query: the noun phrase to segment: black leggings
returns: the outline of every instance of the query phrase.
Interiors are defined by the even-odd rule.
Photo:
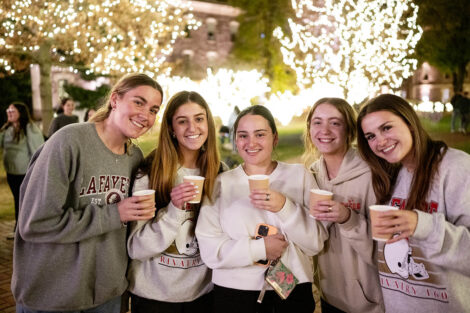
[[[170,302],[166,302],[144,298],[131,294],[131,312],[134,313],[201,313],[211,313],[213,305],[213,292],[209,292],[209,293],[198,298],[190,302],[178,302],[174,303]]]
[[[312,313],[315,309],[315,302],[313,296],[312,287],[311,283],[298,284],[286,300],[282,300],[274,291],[270,290],[266,291],[261,305],[257,301],[260,291],[240,290],[222,287],[214,285],[214,313],[290,313],[294,312],[299,313]]]
[[[15,222],[16,220],[15,226],[15,230],[18,219],[19,209],[19,201],[20,187],[25,177],[25,175],[21,175],[9,174],[7,172],[7,181],[14,198],[15,214]]]

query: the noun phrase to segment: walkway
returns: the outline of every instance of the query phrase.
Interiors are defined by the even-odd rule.
[[[10,287],[12,271],[12,260],[13,244],[13,240],[6,240],[6,234],[12,231],[14,225],[14,221],[2,221],[0,224],[0,312],[4,313],[15,312],[15,302],[13,297],[11,293],[11,287]]]

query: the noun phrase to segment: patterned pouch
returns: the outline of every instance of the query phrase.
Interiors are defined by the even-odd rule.
[[[292,272],[282,263],[279,259],[276,264],[272,265],[268,270],[265,280],[284,301],[289,295],[298,283],[298,280]]]

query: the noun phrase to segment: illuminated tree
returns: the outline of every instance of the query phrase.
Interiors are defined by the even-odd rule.
[[[198,25],[190,12],[186,1],[178,0],[73,0],[26,0],[20,1],[2,0],[0,11],[0,65],[6,71],[12,73],[19,69],[23,69],[33,63],[40,64],[40,82],[43,130],[47,131],[52,115],[51,85],[50,81],[51,65],[56,64],[71,66],[76,70],[80,68],[89,73],[120,75],[130,72],[142,72],[154,77],[166,67],[165,59],[172,51],[173,43],[178,36],[184,34],[185,25],[190,29]]]
[[[342,87],[346,98],[353,103],[358,103],[379,90],[382,85],[386,85],[393,89],[400,88],[403,78],[411,76],[418,62],[410,57],[423,31],[416,24],[418,8],[409,0],[292,0],[292,5],[296,13],[296,19],[290,19],[291,39],[279,28],[275,30],[275,36],[281,40],[284,61],[296,71],[298,84],[304,88],[319,83],[329,83]]]

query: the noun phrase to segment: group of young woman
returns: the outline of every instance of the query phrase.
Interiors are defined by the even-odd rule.
[[[137,138],[153,126],[163,98],[162,88],[146,75],[130,74],[121,79],[112,90],[106,105],[95,114],[89,123],[65,126],[42,146],[34,156],[21,189],[22,202],[15,242],[12,288],[17,304],[17,312],[121,312],[121,296],[127,288],[131,293],[131,312],[314,312],[315,306],[312,291],[314,277],[320,290],[322,312],[464,312],[470,305],[466,292],[470,284],[470,273],[466,261],[470,244],[470,155],[429,139],[414,110],[405,100],[393,95],[381,95],[368,102],[361,110],[358,119],[351,105],[340,98],[323,98],[313,105],[308,116],[305,137],[306,159],[315,160],[306,166],[277,161],[272,156],[279,139],[274,118],[265,106],[251,106],[239,113],[233,128],[234,144],[243,163],[230,171],[220,161],[213,117],[205,100],[196,92],[180,91],[168,101],[163,115],[157,148],[144,159],[140,150],[129,140]],[[261,302],[257,301],[265,283],[266,267],[258,264],[261,259],[281,263],[295,275],[297,284],[285,301],[268,288]],[[399,206],[400,210],[382,213],[376,226],[382,234],[395,234],[392,240],[378,244],[371,239],[368,206],[377,203]],[[332,191],[334,199],[316,202],[309,216],[309,200],[312,187]],[[249,190],[249,175],[268,175],[269,188]],[[205,176],[203,191],[183,179],[187,175]],[[261,223],[277,228],[277,233],[258,238],[257,227]],[[144,189],[155,189],[155,199],[128,195]],[[201,191],[204,197],[200,205],[188,203]],[[353,147],[357,138],[358,150]]]

